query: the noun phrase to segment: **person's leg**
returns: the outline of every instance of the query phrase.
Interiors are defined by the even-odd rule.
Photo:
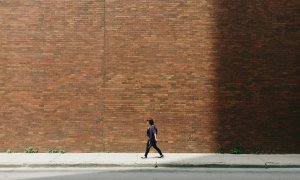
[[[149,140],[148,141],[146,145],[145,156],[146,159],[147,157],[147,156],[150,150],[151,146],[151,144]]]
[[[152,148],[155,148],[162,158],[163,155],[161,151],[157,146],[155,142],[152,146],[154,147]]]

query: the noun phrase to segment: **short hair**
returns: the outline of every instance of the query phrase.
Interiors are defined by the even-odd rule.
[[[154,121],[151,117],[147,119],[148,123],[151,125],[155,124],[154,123]]]

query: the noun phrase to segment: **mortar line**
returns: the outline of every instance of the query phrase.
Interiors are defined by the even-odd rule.
[[[103,9],[103,52],[102,69],[102,93],[102,98],[101,109],[102,117],[101,124],[102,122],[101,128],[102,126],[101,130],[102,134],[101,134],[103,150],[104,152],[106,151],[104,135],[104,130],[105,110],[104,103],[105,95],[106,77],[106,53],[107,49],[106,42],[106,0],[104,0]]]

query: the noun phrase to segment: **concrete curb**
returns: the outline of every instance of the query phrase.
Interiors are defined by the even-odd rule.
[[[106,167],[150,167],[157,168],[161,167],[176,168],[300,168],[300,165],[285,164],[276,164],[258,165],[254,165],[248,164],[250,165],[242,164],[199,164],[195,165],[179,164],[101,164],[88,163],[84,164],[0,164],[0,168],[22,168],[26,167],[33,168],[72,168],[76,167],[81,168],[85,168]]]
[[[166,153],[164,159],[157,158],[157,154],[151,154],[148,159],[141,159],[142,153],[77,153],[55,154],[40,153],[36,154],[17,153],[13,154],[0,153],[0,168],[23,168],[21,167],[37,168],[73,167],[89,168],[96,167],[171,167],[178,168],[182,167],[187,168],[199,167],[212,168],[300,168],[300,154],[274,155],[256,155],[252,154],[236,155],[227,154],[181,153]]]

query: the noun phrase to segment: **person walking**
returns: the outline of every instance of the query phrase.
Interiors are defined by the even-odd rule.
[[[149,152],[151,147],[152,147],[157,150],[157,151],[160,155],[159,159],[160,158],[163,158],[164,156],[161,151],[157,146],[157,130],[154,124],[154,120],[152,118],[148,118],[147,120],[149,124],[149,128],[147,130],[148,141],[147,141],[145,154],[142,158],[144,159],[148,157],[147,156]]]

